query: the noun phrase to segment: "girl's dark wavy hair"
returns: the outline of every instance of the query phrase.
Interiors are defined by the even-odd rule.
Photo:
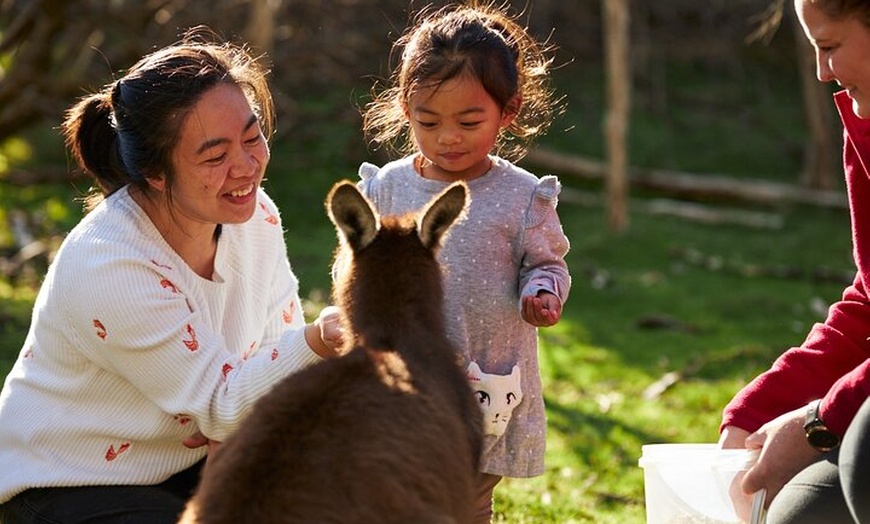
[[[412,96],[421,89],[431,88],[466,74],[476,78],[501,109],[516,113],[515,120],[500,134],[495,153],[510,160],[518,160],[524,156],[532,140],[546,132],[556,113],[560,111],[561,100],[556,100],[550,84],[553,45],[536,41],[506,10],[492,3],[471,1],[464,4],[452,4],[436,10],[424,9],[415,16],[409,28],[394,44],[391,59],[399,58],[386,87],[376,85],[372,91],[372,101],[363,108],[363,130],[369,141],[377,146],[384,145],[402,155],[414,152],[414,144],[404,111]]]

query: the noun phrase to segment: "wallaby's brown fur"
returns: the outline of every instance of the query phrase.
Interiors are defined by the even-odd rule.
[[[323,361],[285,379],[258,402],[241,428],[215,453],[181,522],[206,524],[277,523],[322,524],[465,524],[471,522],[475,480],[481,445],[481,414],[444,328],[441,271],[435,255],[444,234],[465,211],[467,190],[463,183],[453,184],[416,217],[380,217],[351,182],[338,183],[327,197],[328,212],[337,229],[340,243],[334,299],[343,310],[348,352],[343,356]]]

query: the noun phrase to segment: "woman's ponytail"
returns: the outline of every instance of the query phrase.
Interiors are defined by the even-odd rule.
[[[112,112],[109,92],[105,90],[80,99],[67,113],[61,128],[67,147],[82,170],[96,181],[102,196],[108,196],[131,181],[120,160],[118,153],[118,136],[111,122]]]

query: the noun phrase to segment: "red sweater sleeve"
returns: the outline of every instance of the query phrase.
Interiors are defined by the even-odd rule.
[[[725,408],[721,428],[731,425],[752,431],[781,414],[797,408],[814,399],[823,398],[821,416],[832,430],[842,436],[855,414],[870,393],[870,302],[866,287],[870,279],[870,177],[864,161],[870,159],[870,121],[860,120],[852,111],[850,98],[843,92],[834,96],[844,124],[844,164],[852,224],[853,254],[857,269],[853,284],[846,288],[840,301],[832,305],[825,322],[814,326],[801,346],[789,349],[776,360],[771,368],[757,377],[740,391]]]

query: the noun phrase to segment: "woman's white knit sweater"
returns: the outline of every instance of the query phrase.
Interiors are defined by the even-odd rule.
[[[280,218],[274,203],[260,190],[256,212],[247,223],[221,226],[212,281],[201,278],[171,249],[125,188],[116,192],[82,220],[68,235],[49,269],[35,303],[30,331],[0,394],[0,503],[29,487],[99,485],[156,484],[197,462],[205,455],[205,447],[191,450],[181,444],[182,439],[199,431],[212,439],[223,440],[237,428],[256,400],[287,375],[320,358],[305,344],[303,315],[298,293],[298,282],[288,263]]]

